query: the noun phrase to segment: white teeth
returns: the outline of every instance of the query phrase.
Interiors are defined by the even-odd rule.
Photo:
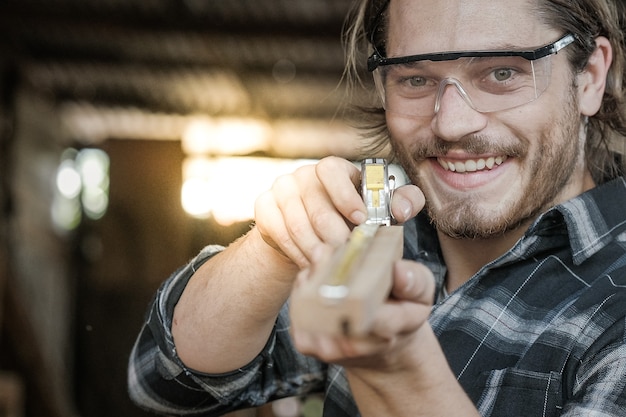
[[[442,168],[452,172],[464,173],[481,171],[486,169],[490,170],[497,166],[499,166],[507,160],[507,156],[498,156],[496,157],[490,157],[486,159],[459,161],[453,162],[438,158],[438,161]]]

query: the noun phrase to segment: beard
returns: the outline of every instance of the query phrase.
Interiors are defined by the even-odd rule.
[[[399,149],[397,143],[393,142],[395,154],[412,181],[422,189],[426,198],[426,207],[430,220],[438,231],[450,237],[458,239],[489,239],[515,229],[533,220],[543,212],[558,202],[559,195],[571,181],[573,172],[579,165],[583,150],[580,137],[580,116],[576,103],[576,91],[573,87],[565,101],[566,107],[559,113],[558,118],[544,128],[536,138],[536,149],[530,154],[530,142],[517,138],[501,138],[495,139],[480,135],[471,135],[458,142],[447,142],[437,138],[428,143],[414,143],[412,149]],[[460,149],[470,154],[492,153],[518,158],[520,162],[520,174],[524,179],[523,184],[516,197],[501,201],[495,208],[488,208],[481,204],[480,196],[470,191],[465,193],[434,198],[433,189],[419,174],[419,168],[429,158],[445,155],[451,149]],[[441,200],[440,204],[432,203]]]

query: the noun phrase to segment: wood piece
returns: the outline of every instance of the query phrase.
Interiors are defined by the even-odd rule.
[[[381,226],[370,243],[362,250],[350,271],[346,286],[347,290],[345,296],[334,299],[322,296],[320,290],[329,280],[329,275],[339,269],[345,245],[341,247],[332,255],[313,267],[312,275],[308,281],[295,288],[290,301],[290,315],[294,327],[315,333],[360,335],[368,332],[376,310],[388,297],[391,287],[394,262],[402,257],[403,249],[403,226]]]

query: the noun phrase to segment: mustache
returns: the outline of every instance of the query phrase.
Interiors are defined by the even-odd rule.
[[[521,157],[527,153],[527,147],[518,140],[504,138],[491,138],[484,135],[470,135],[456,142],[446,141],[436,137],[431,141],[426,141],[416,142],[411,150],[412,157],[417,160],[426,159],[445,155],[452,151],[462,151],[469,154],[481,155],[482,154],[489,154],[506,155],[510,157]]]

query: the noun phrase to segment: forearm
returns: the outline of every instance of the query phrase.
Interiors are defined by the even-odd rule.
[[[219,373],[231,371],[247,364],[260,352],[267,341],[281,307],[289,296],[297,268],[281,255],[266,245],[260,237],[256,229],[252,229],[249,233],[203,265],[190,280],[175,309],[172,330],[177,353],[186,366],[197,371],[208,373]]]
[[[407,351],[408,357],[394,358],[389,370],[382,371],[365,368],[347,369],[347,374],[353,394],[363,417],[372,416],[437,416],[478,417],[479,415],[475,407],[455,378],[449,367],[437,340],[430,327],[426,325],[416,336],[416,341]]]

